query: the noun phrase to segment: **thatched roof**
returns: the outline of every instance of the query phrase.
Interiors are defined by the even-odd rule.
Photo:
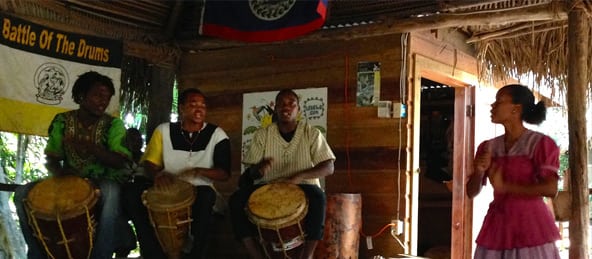
[[[466,33],[468,43],[472,44],[478,54],[483,78],[488,79],[491,75],[495,78],[518,75],[533,72],[537,83],[551,85],[557,94],[565,91],[567,66],[567,13],[572,8],[579,7],[592,13],[592,4],[587,0],[489,0],[485,1],[465,0],[448,1],[442,0],[365,1],[355,0],[331,0],[329,4],[328,17],[324,29],[298,40],[323,40],[348,37],[358,37],[443,28],[454,28]],[[244,43],[223,41],[201,36],[197,33],[203,0],[185,1],[155,1],[133,0],[107,1],[85,0],[0,0],[0,11],[41,22],[45,21],[69,31],[91,33],[101,36],[124,40],[126,52],[156,62],[175,63],[183,51],[201,51],[210,49],[245,46]]]

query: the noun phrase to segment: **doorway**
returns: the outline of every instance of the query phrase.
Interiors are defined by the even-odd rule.
[[[419,153],[420,165],[418,204],[418,255],[438,259],[450,258],[452,210],[452,193],[453,167],[454,130],[455,88],[447,85],[424,78],[421,78],[420,138],[420,149]]]

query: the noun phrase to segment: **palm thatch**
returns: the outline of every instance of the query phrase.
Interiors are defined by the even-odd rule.
[[[568,12],[572,8],[582,8],[588,15],[592,14],[592,4],[588,1],[565,1],[531,0],[529,1],[495,1],[496,2],[506,2],[503,9],[514,9],[531,5],[546,5],[557,14],[557,19],[526,22],[484,27],[484,26],[466,28],[472,35],[467,42],[473,43],[478,54],[480,77],[484,80],[492,82],[499,80],[507,80],[511,78],[520,78],[528,75],[534,84],[529,86],[536,89],[543,87],[549,89],[551,97],[557,100],[563,100],[567,89],[568,55],[568,30],[567,17],[560,14]],[[588,65],[588,74],[592,74],[592,66]],[[592,57],[588,57],[589,63]],[[516,6],[520,2],[521,6]]]

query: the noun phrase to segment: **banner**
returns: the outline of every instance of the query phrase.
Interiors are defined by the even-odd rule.
[[[120,69],[123,49],[122,42],[114,40],[60,31],[0,13],[0,21],[2,25],[2,33],[0,39],[0,93],[0,131],[4,131],[45,136],[52,118],[58,113],[79,108],[71,96],[71,88],[79,75],[92,70],[112,78],[116,90],[107,109],[108,113],[118,116],[121,69]]]
[[[267,42],[291,39],[321,28],[325,21],[327,9],[327,0],[279,0],[275,1],[259,0],[237,1],[206,0],[203,6],[199,34],[218,37],[226,39],[254,42]]]
[[[266,92],[248,93],[243,95],[242,139],[241,151],[241,161],[248,149],[255,131],[262,127],[266,127],[272,123],[272,117],[275,107],[275,98],[279,90]],[[294,92],[299,96],[300,104],[300,110],[299,119],[307,120],[310,125],[320,130],[322,134],[326,136],[328,99],[327,98],[327,88],[308,88],[306,89],[294,89]],[[241,163],[241,172],[245,171]]]

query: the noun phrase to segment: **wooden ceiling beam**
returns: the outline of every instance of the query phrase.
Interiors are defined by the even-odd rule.
[[[103,3],[99,1],[88,2],[75,0],[66,0],[67,6],[71,8],[74,8],[78,11],[85,12],[90,15],[102,16],[103,18],[110,19],[114,20],[118,22],[123,22],[123,18],[125,18],[160,27],[163,25],[159,20],[155,19],[153,14],[148,14],[144,15],[136,13],[134,14],[130,13],[127,8],[120,8],[114,5],[111,5],[107,3]],[[101,15],[100,12],[111,15]],[[114,18],[113,15],[115,15],[122,18]],[[133,24],[129,22],[127,23]]]
[[[471,43],[493,39],[502,38],[514,37],[518,37],[519,35],[523,35],[523,33],[516,33],[526,29],[531,30],[529,31],[534,32],[537,27],[543,26],[550,27],[547,25],[552,25],[558,22],[555,21],[537,21],[539,22],[524,23],[513,26],[495,31],[473,35],[465,42]]]
[[[173,6],[171,12],[170,12],[168,21],[164,30],[165,36],[165,40],[169,41],[173,38],[178,22],[179,16],[181,12],[183,6],[183,2],[181,1],[176,1]]]
[[[433,29],[450,28],[473,26],[483,26],[504,25],[514,23],[538,21],[558,21],[567,19],[567,11],[564,4],[558,1],[554,1],[546,5],[539,5],[515,9],[508,11],[495,11],[474,13],[456,14],[444,13],[421,17],[401,19],[394,19],[386,17],[380,21],[368,25],[320,30],[302,37],[292,40],[279,42],[270,44],[311,42],[315,41],[336,40],[347,40],[365,37],[379,36],[391,34],[429,30]],[[198,51],[227,48],[232,48],[255,45],[268,45],[271,43],[246,43],[234,41],[209,38],[207,39],[185,41],[178,43],[184,51]]]

